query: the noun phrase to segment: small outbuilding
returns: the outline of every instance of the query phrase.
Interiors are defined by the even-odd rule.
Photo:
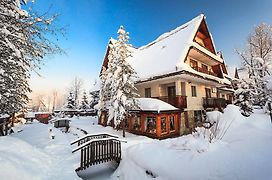
[[[139,103],[139,109],[130,110],[131,116],[127,119],[126,124],[126,130],[134,134],[144,135],[153,138],[163,139],[165,138],[178,136],[179,134],[181,118],[180,119],[181,110],[165,102],[158,99],[152,98],[137,98]],[[107,117],[107,112],[102,112],[98,123],[102,125],[106,126],[108,121]],[[109,125],[113,126],[113,122]]]

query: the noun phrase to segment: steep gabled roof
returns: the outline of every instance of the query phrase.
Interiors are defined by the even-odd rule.
[[[211,35],[208,30],[204,14],[199,15],[190,21],[171,31],[163,34],[157,38],[157,39],[150,43],[137,49],[131,47],[132,51],[133,51],[132,56],[128,60],[137,73],[140,79],[149,79],[155,76],[161,76],[159,75],[169,74],[184,70],[190,72],[195,73],[195,71],[184,62],[191,48],[194,48],[202,52],[206,55],[210,57],[216,62],[220,64],[224,65],[224,61],[216,52],[215,46]],[[195,40],[196,36],[201,33],[206,37],[207,43],[203,45],[198,44]],[[106,55],[104,59],[103,65],[107,68],[107,55],[109,50],[109,46],[108,46]],[[108,44],[115,43],[115,40],[111,39]],[[211,75],[204,75],[212,78],[218,78]]]
[[[186,56],[192,43],[196,33],[204,17],[202,14],[183,25],[169,32],[165,33],[159,37],[154,41],[146,45],[141,47],[134,53],[132,58],[129,59],[129,61],[134,68],[138,74],[140,78],[146,78],[152,76],[171,72],[176,71],[177,65],[183,63]]]

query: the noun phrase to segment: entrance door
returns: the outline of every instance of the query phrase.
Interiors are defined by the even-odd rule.
[[[176,94],[176,90],[175,86],[169,86],[168,89],[168,98],[169,104],[175,105]]]

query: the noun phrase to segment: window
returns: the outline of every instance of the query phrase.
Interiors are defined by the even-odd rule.
[[[225,98],[225,96],[226,95],[222,94],[222,98]]]
[[[202,69],[208,72],[208,66],[204,64],[202,64]]]
[[[197,96],[196,91],[196,86],[191,86],[192,97],[196,97]]]
[[[195,122],[201,122],[202,120],[202,115],[201,111],[194,111],[194,116]]]
[[[161,117],[161,131],[162,135],[163,133],[167,133],[166,124],[166,117]]]
[[[208,98],[212,97],[211,96],[211,89],[207,88],[205,88],[206,96]]]
[[[175,116],[170,116],[170,132],[173,131],[175,131]]]
[[[150,98],[151,96],[151,88],[145,88],[145,96],[146,98]]]
[[[197,71],[198,69],[198,65],[197,61],[193,60],[190,60],[190,66]]]
[[[140,116],[134,115],[132,118],[132,126],[133,130],[140,130],[141,129],[141,125]]]
[[[156,133],[156,118],[154,117],[146,117],[146,122],[145,131],[149,133]]]

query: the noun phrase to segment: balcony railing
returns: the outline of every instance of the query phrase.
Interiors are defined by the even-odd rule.
[[[212,75],[217,77],[217,74],[204,68],[200,67],[192,67],[193,69],[199,72],[207,74]]]
[[[208,98],[204,97],[203,100],[203,107],[206,108],[225,108],[227,104],[232,103],[230,102],[229,102],[223,98]]]
[[[176,107],[181,109],[186,108],[187,108],[187,100],[186,96],[177,95],[173,97],[163,96],[157,97],[153,97],[156,98],[168,103]]]

